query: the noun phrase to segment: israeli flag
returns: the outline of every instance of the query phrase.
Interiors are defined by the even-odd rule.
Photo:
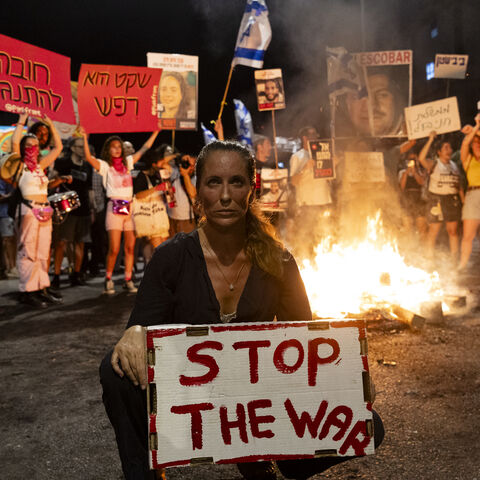
[[[263,64],[264,54],[271,40],[271,29],[268,18],[268,11],[265,0],[247,0],[246,8],[241,23],[237,38],[236,46],[232,63],[233,68],[238,64],[256,68],[262,68]]]
[[[238,140],[244,145],[252,151],[253,151],[253,127],[251,115],[241,100],[234,99],[235,113],[235,119],[237,128],[237,132]]]
[[[207,145],[212,142],[216,141],[217,139],[213,133],[208,129],[206,128],[202,122],[200,123],[203,134],[205,145]]]

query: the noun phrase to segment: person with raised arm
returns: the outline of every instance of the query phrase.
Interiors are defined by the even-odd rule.
[[[460,156],[463,168],[466,173],[468,184],[465,200],[462,211],[463,229],[463,235],[461,245],[461,253],[460,257],[459,270],[464,269],[467,265],[472,249],[472,244],[480,224],[480,138],[479,134],[480,124],[480,113],[475,116],[475,123],[474,127],[468,126],[462,130],[465,134],[460,150]]]
[[[45,308],[50,303],[61,303],[61,299],[55,295],[49,290],[50,282],[48,270],[52,228],[52,222],[51,218],[53,211],[47,199],[47,194],[49,181],[44,171],[56,160],[62,151],[63,147],[60,137],[50,118],[44,116],[44,122],[48,127],[52,134],[54,146],[44,157],[40,153],[39,140],[36,135],[29,133],[21,137],[26,117],[22,115],[14,133],[12,141],[14,143],[20,138],[18,146],[21,163],[14,180],[15,184],[19,188],[22,198],[20,208],[20,227],[18,236],[17,267],[19,274],[19,289],[22,293],[21,301],[37,308]]]
[[[103,293],[110,295],[115,294],[115,287],[112,278],[116,260],[120,249],[122,232],[124,236],[125,267],[123,289],[130,293],[135,293],[137,289],[134,284],[132,277],[134,262],[134,252],[135,240],[134,225],[131,213],[131,204],[133,196],[133,185],[131,171],[134,165],[147,150],[151,148],[160,130],[153,132],[141,148],[132,155],[126,155],[122,139],[117,136],[111,136],[104,142],[100,160],[91,155],[85,130],[81,127],[81,133],[84,139],[85,158],[102,177],[108,200],[106,218],[106,229],[108,233],[109,244],[106,262],[106,273]]]
[[[460,171],[456,164],[451,160],[453,150],[449,141],[444,139],[439,140],[434,147],[436,156],[433,160],[427,156],[436,137],[436,132],[432,131],[427,141],[420,152],[418,159],[421,165],[426,169],[429,174],[427,209],[427,220],[429,225],[427,236],[427,250],[429,257],[433,258],[435,246],[438,234],[443,223],[445,223],[449,239],[450,252],[453,260],[457,261],[459,246],[458,224],[461,218],[461,213],[463,197],[463,191],[460,184]]]

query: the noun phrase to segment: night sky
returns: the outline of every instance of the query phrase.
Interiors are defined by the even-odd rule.
[[[299,128],[306,124],[314,124],[323,135],[328,136],[329,122],[325,56],[325,46],[343,46],[350,51],[361,51],[363,42],[367,50],[414,49],[414,104],[443,97],[447,87],[444,80],[425,81],[425,64],[436,53],[466,53],[470,55],[469,79],[451,82],[449,95],[458,95],[463,123],[472,122],[476,103],[480,97],[478,63],[478,32],[471,18],[480,19],[480,2],[466,0],[453,2],[445,0],[365,0],[365,34],[362,39],[360,0],[267,0],[272,30],[272,41],[265,57],[264,68],[282,68],[284,80],[287,106],[286,110],[276,112],[277,135],[296,136]],[[119,0],[27,2],[11,2],[2,9],[1,33],[70,57],[72,61],[72,80],[77,80],[81,63],[129,65],[146,66],[146,52],[152,52],[199,55],[199,120],[207,124],[217,116],[233,53],[238,30],[245,6],[245,0],[144,0],[136,1]],[[239,65],[234,71],[223,119],[227,137],[235,136],[233,98],[240,98],[252,113],[255,132],[271,135],[271,112],[258,112],[254,94],[253,69]],[[201,132],[177,132],[176,143],[181,150],[195,152],[204,144]],[[123,138],[132,140],[138,148],[148,134],[124,134]],[[0,111],[0,124],[14,123],[17,117]],[[105,135],[94,135],[92,141],[99,149]],[[170,142],[171,132],[161,132],[160,141]],[[440,34],[432,40],[430,33],[436,27]]]

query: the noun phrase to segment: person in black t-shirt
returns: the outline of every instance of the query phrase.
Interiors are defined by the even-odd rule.
[[[74,264],[73,271],[70,276],[70,282],[72,286],[86,284],[81,272],[84,253],[84,244],[91,241],[92,205],[91,199],[93,195],[92,188],[92,167],[84,160],[84,138],[72,138],[69,146],[70,154],[55,163],[55,168],[59,175],[68,175],[72,177],[72,181],[69,187],[79,195],[80,206],[67,214],[65,219],[59,226],[56,233],[56,241],[54,259],[55,265],[54,276],[52,284],[58,288],[62,261],[67,243],[72,242],[74,253]]]

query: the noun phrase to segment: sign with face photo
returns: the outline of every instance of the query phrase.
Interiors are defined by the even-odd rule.
[[[257,100],[259,111],[263,111],[284,109],[286,107],[282,73],[281,69],[270,69],[266,70],[255,70],[255,80]]]
[[[194,56],[175,54],[147,53],[147,65],[151,68],[163,68],[158,90],[157,99],[157,110],[161,128],[173,130],[196,130],[198,114],[198,56]]]
[[[412,59],[413,55],[411,50],[396,50],[392,51],[364,52],[351,54],[348,68],[337,68],[336,72],[329,71],[329,75],[336,80],[330,86],[331,94],[337,92],[333,114],[336,137],[392,137],[405,136],[404,117],[404,108],[411,105],[412,77]],[[355,83],[351,81],[352,72],[356,72],[357,76]],[[328,66],[331,71],[336,64],[331,62]]]
[[[288,191],[287,185],[288,175],[288,169],[274,169],[262,168],[261,173],[261,194],[259,199],[260,207],[263,211],[283,211],[287,209]]]

